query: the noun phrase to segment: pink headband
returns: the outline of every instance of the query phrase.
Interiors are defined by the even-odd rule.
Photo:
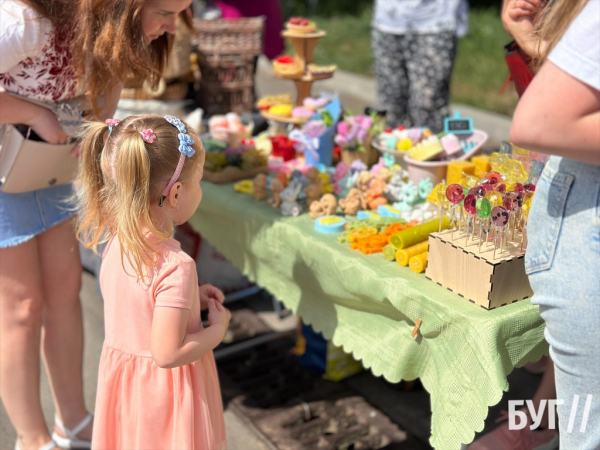
[[[163,191],[158,206],[162,207],[164,200],[168,196],[171,189],[181,174],[186,157],[190,157],[194,155],[196,151],[190,146],[194,144],[194,142],[188,134],[185,125],[177,118],[173,116],[167,115],[163,117],[171,124],[177,128],[179,132],[178,137],[180,143],[179,146],[180,156],[179,161],[174,173],[165,189]]]

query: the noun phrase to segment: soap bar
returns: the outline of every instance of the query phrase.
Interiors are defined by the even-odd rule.
[[[453,184],[460,184],[460,181],[467,175],[473,175],[475,168],[475,164],[469,161],[454,161],[449,163],[448,164],[447,169],[446,182],[448,185]]]
[[[444,149],[441,144],[437,136],[433,135],[414,146],[409,152],[409,157],[417,161],[425,161],[430,160],[444,151]]]
[[[383,255],[385,259],[389,261],[393,261],[396,260],[396,250],[390,243],[383,248]]]
[[[444,149],[445,156],[453,156],[462,153],[463,149],[459,138],[454,134],[447,134],[440,139],[441,144]]]
[[[402,231],[391,236],[390,239],[390,243],[398,250],[400,250],[428,239],[430,233],[439,231],[439,220],[435,219]],[[442,229],[446,229],[450,228],[450,221],[448,217],[444,217],[442,223]]]
[[[426,270],[427,262],[427,258],[428,252],[425,252],[414,256],[410,259],[409,266],[412,271],[416,273],[421,273]]]
[[[398,264],[402,266],[408,266],[411,258],[416,255],[420,254],[428,250],[429,240],[424,241],[419,243],[400,250],[397,250],[395,258]]]
[[[483,155],[474,156],[471,160],[475,166],[474,175],[479,178],[483,178],[485,174],[491,171],[491,165],[489,160],[489,156]]]

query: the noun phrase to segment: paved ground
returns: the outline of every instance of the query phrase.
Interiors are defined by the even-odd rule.
[[[430,410],[428,394],[422,390],[406,392],[380,378],[376,378],[367,371],[346,381],[347,385],[356,390],[370,402],[384,412],[403,429],[427,443],[429,435],[429,418]],[[87,407],[93,411],[95,398],[97,369],[103,338],[103,318],[102,303],[97,291],[96,279],[85,272],[81,294],[84,315],[85,339],[84,382]],[[337,90],[345,107],[355,111],[362,111],[364,107],[375,103],[375,92],[373,82],[367,78],[345,73],[337,73],[333,79],[314,84],[313,95],[320,89]],[[253,433],[250,426],[227,410],[225,415],[228,437],[228,449],[233,450],[264,450],[270,448]],[[486,429],[490,429],[501,408],[506,408],[508,398],[530,398],[539,381],[539,376],[533,376],[516,369],[508,378],[512,388],[500,404],[491,409]],[[473,116],[477,128],[485,129],[490,135],[490,145],[494,146],[508,136],[509,119],[467,107],[455,105],[463,114]],[[260,62],[257,79],[257,90],[259,95],[293,92],[293,83],[275,78],[267,64]],[[15,434],[2,404],[0,408],[0,450],[9,450],[14,448]],[[286,328],[295,322],[293,316],[282,323],[269,310],[269,305],[252,305],[261,311],[262,318],[273,327]],[[50,428],[53,415],[53,408],[46,376],[42,374],[42,399],[45,416]]]

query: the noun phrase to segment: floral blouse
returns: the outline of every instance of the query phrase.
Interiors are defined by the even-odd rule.
[[[16,0],[2,0],[0,7],[0,89],[43,101],[57,101],[75,97],[77,85],[76,73],[71,64],[72,55],[66,41],[58,39],[50,21],[39,16],[35,11]]]

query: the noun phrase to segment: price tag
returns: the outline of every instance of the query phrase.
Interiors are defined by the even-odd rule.
[[[449,117],[444,119],[444,132],[447,134],[473,134],[474,131],[473,126],[473,120],[469,118],[460,117],[460,113],[456,111],[454,117]]]

